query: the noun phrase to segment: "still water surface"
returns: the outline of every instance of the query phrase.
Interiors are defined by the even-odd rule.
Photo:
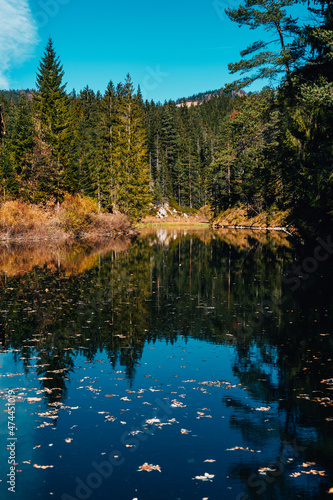
[[[313,250],[280,236],[229,232],[158,230],[143,233],[133,241],[124,239],[61,247],[9,247],[0,249],[0,375],[1,499],[114,500],[180,500],[313,499],[330,498],[329,489],[333,487],[332,334],[333,317],[332,258],[319,264],[317,269],[298,281],[291,278]],[[8,491],[9,455],[8,443],[15,443],[15,494]],[[10,407],[6,406],[10,394],[15,394]]]

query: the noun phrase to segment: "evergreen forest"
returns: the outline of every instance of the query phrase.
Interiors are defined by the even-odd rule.
[[[139,86],[135,88],[128,74],[122,84],[110,81],[104,93],[96,92],[87,86],[79,92],[66,90],[63,67],[50,37],[39,66],[35,90],[2,92],[0,98],[3,120],[0,148],[0,202],[18,198],[34,204],[61,203],[67,193],[95,198],[99,211],[127,214],[133,220],[140,220],[151,206],[166,203],[192,211],[208,205],[215,215],[226,209],[237,206],[247,207],[249,214],[264,211],[287,211],[299,227],[321,230],[330,227],[333,217],[333,16],[331,0],[318,0],[308,5],[310,23],[302,23],[288,14],[288,8],[295,3],[291,0],[245,0],[239,7],[226,9],[227,16],[240,26],[265,29],[268,39],[255,41],[241,52],[241,61],[229,63],[229,71],[242,77],[216,93],[191,96],[192,105],[187,101],[144,102]],[[238,92],[259,79],[273,83],[258,92]]]

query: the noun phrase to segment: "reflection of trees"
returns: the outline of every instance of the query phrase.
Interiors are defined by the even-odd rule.
[[[110,252],[102,258],[94,257],[94,264],[81,274],[68,274],[68,265],[63,269],[61,264],[54,270],[50,270],[49,265],[42,268],[35,268],[29,274],[19,275],[14,278],[3,276],[0,302],[1,326],[7,339],[7,347],[18,349],[23,360],[25,370],[29,371],[29,366],[37,364],[37,373],[42,382],[50,401],[65,395],[68,372],[74,365],[74,358],[80,353],[92,361],[100,350],[106,349],[114,366],[118,360],[126,367],[129,378],[133,377],[136,363],[141,355],[145,339],[145,329],[148,321],[147,300],[149,292],[150,261],[148,257],[150,250],[148,246],[142,242],[134,243],[130,252]]]
[[[113,367],[118,361],[126,368],[128,377],[133,379],[136,364],[140,358],[146,340],[150,341],[162,336],[170,341],[175,340],[179,333],[217,342],[226,340],[225,333],[233,330],[233,322],[240,304],[247,302],[250,308],[251,296],[261,289],[257,281],[250,296],[244,293],[244,282],[250,281],[254,262],[258,267],[258,273],[272,275],[281,269],[278,265],[258,260],[256,254],[264,249],[273,262],[281,259],[275,240],[259,237],[255,239],[250,235],[242,238],[241,248],[231,246],[230,241],[233,235],[223,233],[186,231],[187,237],[174,232],[169,239],[155,233],[138,238],[127,250],[128,242],[113,240],[92,244],[59,246],[55,248],[30,247],[26,250],[9,248],[7,253],[2,249],[0,263],[9,272],[2,276],[2,294],[0,300],[2,337],[9,339],[9,346],[19,350],[27,372],[32,363],[30,359],[37,352],[38,377],[47,379],[42,382],[51,400],[65,394],[67,371],[73,368],[73,358],[79,353],[92,361],[103,348],[107,352]],[[48,380],[50,368],[59,373],[53,373],[53,381]],[[283,256],[287,245],[280,248]],[[36,266],[39,260],[43,266]]]
[[[329,468],[333,450],[332,423],[323,420],[331,413],[331,406],[322,404],[318,399],[333,396],[321,380],[331,378],[330,364],[333,348],[331,336],[321,336],[332,331],[331,269],[325,268],[305,282],[295,294],[282,286],[282,274],[290,268],[294,258],[301,262],[301,256],[293,255],[287,244],[279,245],[275,238],[243,236],[237,245],[233,235],[208,231],[185,234],[156,232],[136,239],[129,248],[113,247],[94,253],[90,246],[82,254],[72,247],[69,258],[64,253],[59,262],[44,260],[44,267],[35,267],[25,274],[12,273],[1,277],[0,316],[0,336],[7,341],[6,347],[18,349],[17,360],[22,356],[26,372],[33,365],[37,365],[37,373],[47,393],[49,402],[55,402],[64,397],[68,378],[78,354],[93,362],[102,350],[108,354],[112,366],[119,362],[126,367],[127,377],[132,380],[146,342],[161,338],[173,343],[180,334],[215,343],[227,343],[234,346],[234,372],[251,400],[228,398],[223,403],[235,410],[230,422],[256,450],[265,443],[276,450],[276,456],[270,457],[270,463],[276,463],[285,451],[285,442],[305,446],[301,459],[312,461],[312,452],[321,457],[322,469]],[[239,338],[239,320],[246,326],[252,313],[262,313],[264,301],[273,297],[285,298],[281,306],[276,302],[262,317],[262,321],[252,328],[251,335]],[[249,476],[265,465],[259,453],[251,463],[244,461],[242,467],[231,466],[230,477],[243,478],[245,487]],[[290,479],[282,473],[266,490],[266,498],[290,498]],[[277,408],[276,415],[269,423],[270,431],[264,421],[268,414],[251,410],[257,400]],[[256,498],[256,488],[248,488],[249,498]],[[300,394],[309,394],[309,399],[296,397]]]
[[[323,268],[321,273],[314,275],[295,293],[287,290],[282,291],[285,300],[279,311],[273,311],[271,315],[266,316],[262,325],[254,327],[251,337],[236,346],[233,371],[243,386],[247,387],[248,399],[224,398],[224,405],[234,409],[234,413],[230,420],[231,427],[237,428],[248,442],[255,446],[276,448],[276,456],[271,458],[271,463],[281,467],[281,457],[285,453],[300,463],[318,461],[314,468],[330,471],[333,453],[333,434],[332,427],[324,418],[332,416],[332,394],[322,381],[331,378],[332,339],[323,332],[332,330],[332,305],[329,291],[331,271]],[[308,491],[306,475],[296,483],[289,477],[290,471],[278,475],[268,472],[266,477],[260,477],[257,470],[265,465],[256,455],[250,464],[231,466],[230,472],[233,476],[242,478],[244,489],[249,498],[299,498],[324,498],[329,485],[329,477],[316,484],[317,490]],[[275,407],[273,419],[268,413],[252,412],[249,407],[257,406],[256,400]],[[258,496],[259,482],[264,479],[265,491]],[[287,463],[282,462],[283,469],[288,468]],[[269,416],[269,423],[264,422]]]
[[[113,239],[85,240],[82,242],[73,242],[63,243],[49,242],[37,243],[32,241],[27,244],[5,244],[0,241],[0,272],[9,277],[14,277],[31,271],[36,267],[44,267],[55,273],[60,267],[68,276],[77,275],[95,266],[99,258],[111,251],[122,252],[127,250],[131,242],[129,237],[118,237]]]
[[[226,238],[225,234],[213,233],[210,241],[204,241],[192,235],[171,240],[168,246],[159,243],[160,250],[156,258],[152,279],[152,306],[156,312],[151,327],[154,332],[162,331],[168,335],[183,334],[205,339],[210,338],[216,341],[226,339],[226,333],[233,334],[237,324],[236,319],[252,312],[254,303],[263,301],[266,297],[268,283],[270,292],[281,290],[281,275],[286,261],[290,260],[290,253],[285,246],[278,247],[274,239],[266,241],[266,246],[248,234],[246,249],[230,245],[230,237]]]

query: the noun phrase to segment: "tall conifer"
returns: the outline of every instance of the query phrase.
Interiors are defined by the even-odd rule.
[[[134,91],[131,79],[128,74],[124,85],[118,85],[117,90],[118,103],[114,137],[115,145],[113,157],[113,166],[115,174],[116,201],[118,209],[129,216],[133,220],[139,220],[144,214],[151,199],[149,167],[146,147],[147,138],[143,123],[143,113],[140,98]]]
[[[34,102],[37,116],[40,128],[40,139],[49,147],[50,157],[50,165],[48,175],[49,180],[48,187],[49,194],[54,196],[58,202],[63,195],[64,189],[65,170],[67,165],[68,145],[69,142],[68,131],[69,118],[68,113],[69,101],[65,91],[65,85],[62,84],[64,73],[61,63],[55,52],[52,39],[49,38],[43,58],[41,60],[37,75],[37,90],[34,94]]]

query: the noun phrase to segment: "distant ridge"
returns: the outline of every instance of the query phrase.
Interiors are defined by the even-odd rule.
[[[196,106],[215,97],[223,95],[235,97],[236,96],[246,96],[247,94],[244,90],[234,91],[230,93],[226,93],[223,88],[215,90],[203,92],[201,92],[188,97],[184,97],[176,100],[175,102],[177,107],[180,107],[185,104],[188,107],[192,106]],[[7,100],[12,99],[15,103],[19,100],[21,93],[25,94],[30,101],[33,97],[33,90],[29,89],[22,89],[20,90],[0,90],[0,94],[2,94]]]
[[[232,97],[236,96],[246,96],[247,94],[244,90],[234,91],[230,93],[226,93],[223,88],[217,90],[202,92],[185,98],[181,98],[176,100],[176,107],[180,107],[185,104],[188,107],[192,106],[196,106],[203,103],[204,101],[208,101],[213,98],[223,95],[231,95]]]
[[[29,100],[32,100],[33,94],[33,90],[27,89],[23,89],[21,90],[0,90],[0,94],[4,95],[4,97],[8,100],[12,98],[14,102],[18,102],[21,95],[21,94],[25,94]]]

